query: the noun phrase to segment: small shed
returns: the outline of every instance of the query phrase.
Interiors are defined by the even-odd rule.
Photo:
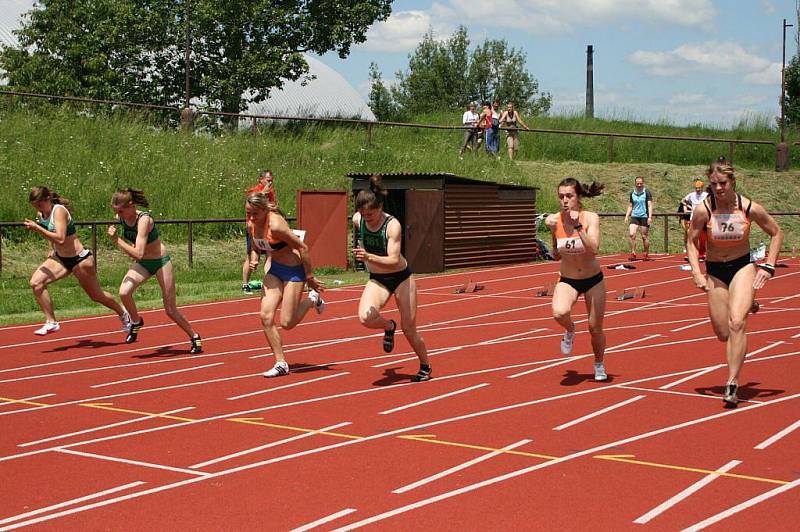
[[[448,173],[382,173],[382,184],[389,192],[385,207],[386,211],[398,218],[403,227],[403,253],[415,273],[440,272],[446,269],[518,263],[532,260],[536,247],[536,187],[514,185],[475,180]],[[354,198],[360,190],[368,188],[371,173],[350,173]]]

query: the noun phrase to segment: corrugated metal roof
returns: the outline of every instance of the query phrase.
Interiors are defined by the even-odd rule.
[[[451,173],[443,172],[428,172],[424,173],[414,172],[352,172],[345,175],[352,179],[369,179],[372,175],[377,174],[389,178],[405,178],[417,180],[434,179],[444,179],[445,183],[460,183],[490,185],[496,185],[501,189],[513,189],[538,190],[538,187],[493,182],[468,178]]]

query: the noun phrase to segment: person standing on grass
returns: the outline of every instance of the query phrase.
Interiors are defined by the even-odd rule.
[[[252,245],[250,268],[252,272],[259,266],[258,252],[267,252],[270,256],[270,266],[263,279],[260,313],[263,330],[267,341],[272,349],[276,361],[273,367],[262,375],[269,378],[287,375],[290,369],[285,359],[280,333],[275,322],[275,313],[281,304],[280,325],[285,330],[293,329],[313,306],[319,315],[323,312],[325,303],[319,293],[324,287],[316,278],[309,258],[307,245],[295,235],[284,218],[279,213],[275,204],[269,201],[269,196],[262,191],[248,194],[245,205],[248,232]],[[308,299],[301,300],[306,283],[310,289]]]
[[[645,188],[643,177],[637,176],[635,179],[635,189],[630,193],[629,202],[624,219],[624,224],[628,225],[630,242],[631,249],[630,260],[636,260],[636,235],[639,231],[642,235],[643,249],[643,260],[649,260],[649,228],[652,222],[653,210],[653,200],[650,191]]]
[[[128,329],[130,322],[129,315],[110,293],[103,290],[99,282],[94,258],[90,250],[84,247],[77,237],[75,225],[70,210],[70,201],[43,186],[35,186],[29,192],[29,202],[37,212],[37,221],[25,219],[23,223],[26,228],[43,236],[49,244],[50,252],[45,260],[35,271],[30,280],[30,285],[38,304],[45,316],[46,322],[33,333],[42,336],[60,330],[60,324],[56,319],[51,299],[48,290],[48,285],[65,277],[72,273],[88,296],[93,300],[111,309],[118,315],[124,330]]]
[[[479,120],[479,116],[476,112],[476,103],[470,103],[467,109],[462,116],[462,125],[465,126],[463,141],[459,151],[459,156],[463,156],[464,151],[468,148],[472,150],[479,145],[479,138],[480,130],[478,122]]]
[[[264,192],[267,196],[269,202],[277,206],[276,194],[274,188],[274,178],[270,169],[261,171],[258,183],[254,186],[246,191],[246,196],[255,192]],[[254,271],[251,267],[251,255],[252,247],[249,233],[245,231],[246,241],[246,255],[242,269],[242,291],[246,294],[251,294],[252,290],[249,285],[251,272]],[[262,254],[269,256],[264,252],[259,254]]]
[[[519,148],[519,126],[527,130],[530,129],[523,120],[519,112],[515,110],[513,102],[508,102],[506,111],[502,113],[499,121],[501,127],[506,129],[506,137],[509,160],[513,160]]]
[[[359,303],[359,320],[364,327],[384,330],[383,349],[388,353],[393,350],[397,323],[393,320],[382,317],[380,311],[394,294],[400,316],[400,326],[419,359],[420,369],[411,381],[418,382],[430,380],[432,371],[424,340],[417,330],[417,292],[415,280],[405,258],[401,253],[402,226],[398,220],[384,211],[383,206],[387,191],[382,187],[380,175],[373,175],[370,179],[369,189],[361,190],[356,197],[355,205],[356,211],[352,218],[354,232],[358,237],[358,244],[353,250],[355,259],[364,263],[370,273]]]
[[[148,207],[149,203],[141,190],[129,188],[123,190],[118,190],[112,195],[111,206],[122,227],[122,239],[119,238],[117,226],[113,225],[108,226],[107,233],[117,248],[134,259],[120,286],[119,292],[122,302],[130,316],[131,322],[126,339],[127,344],[135,342],[144,323],[143,318],[139,315],[134,298],[135,291],[151,277],[155,276],[161,289],[165,312],[190,338],[190,354],[202,353],[202,340],[178,308],[176,300],[176,289],[173,265],[165,247],[160,238],[159,232],[149,211],[137,210],[136,205]]]
[[[602,271],[597,256],[600,244],[600,219],[596,213],[583,210],[580,199],[600,195],[604,185],[594,182],[588,187],[573,178],[567,178],[560,182],[557,189],[560,207],[560,212],[548,216],[545,223],[551,229],[555,259],[560,261],[560,278],[554,289],[552,303],[553,317],[565,330],[561,343],[561,353],[568,356],[573,350],[576,326],[570,314],[580,294],[584,295],[588,318],[588,325],[594,357],[594,381],[604,381],[608,379],[604,363],[606,340],[603,324],[606,302],[606,288]]]
[[[726,408],[735,408],[738,403],[737,391],[740,373],[747,349],[746,328],[748,313],[758,309],[754,304],[755,291],[763,287],[775,274],[775,266],[783,239],[783,231],[762,206],[737,193],[734,169],[722,155],[708,167],[707,174],[710,181],[710,195],[692,215],[687,251],[695,286],[707,293],[710,318],[713,330],[719,340],[726,343],[726,354],[728,366],[728,377],[724,388],[723,401]],[[757,265],[751,259],[749,237],[751,222],[755,222],[770,238],[769,250],[765,262]],[[706,274],[700,268],[698,246],[703,230],[707,235]]]
[[[680,220],[684,231],[684,240],[685,244],[688,239],[691,216],[697,206],[701,205],[708,195],[708,191],[704,190],[705,184],[701,178],[697,178],[694,182],[694,191],[688,194],[682,199],[681,203],[684,215],[682,215]],[[700,236],[700,240],[698,248],[700,261],[705,260],[705,232],[701,232]],[[684,253],[686,253],[686,248],[684,244]],[[688,261],[688,254],[684,257]]]

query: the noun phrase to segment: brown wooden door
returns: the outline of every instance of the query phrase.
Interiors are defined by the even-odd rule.
[[[442,190],[406,190],[405,195],[405,224],[404,231],[405,255],[413,273],[440,272],[444,270],[444,206]]]

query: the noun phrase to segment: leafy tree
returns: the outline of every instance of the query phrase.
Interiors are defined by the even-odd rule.
[[[353,44],[365,41],[367,29],[374,21],[387,19],[391,10],[391,0],[207,0],[40,0],[18,33],[20,49],[6,48],[0,52],[0,68],[4,69],[10,85],[31,91],[174,105],[180,105],[184,98],[185,46],[190,43],[189,70],[191,74],[190,97],[200,99],[213,109],[236,113],[245,108],[247,103],[265,100],[271,88],[280,88],[286,79],[297,80],[308,72],[308,66],[302,56],[304,52],[324,53],[335,50],[342,59],[348,55]]]
[[[406,113],[427,112],[443,108],[451,110],[463,108],[469,101],[485,101],[497,99],[503,102],[514,101],[517,108],[528,114],[539,114],[550,110],[551,96],[547,93],[540,94],[538,82],[525,67],[526,57],[525,53],[509,46],[505,40],[488,40],[469,51],[470,43],[466,28],[461,25],[451,37],[444,41],[436,41],[431,29],[426,33],[418,46],[409,56],[408,70],[396,72],[398,83],[392,90],[392,95],[400,109]]]
[[[370,83],[369,106],[379,121],[395,120],[398,117],[397,107],[392,97],[391,93],[386,87],[383,82],[381,74],[376,63],[373,61],[370,65],[369,76]]]
[[[796,127],[800,127],[800,0],[796,1],[796,28],[795,35],[796,53],[784,70],[784,86],[785,90],[784,113],[785,125]],[[778,117],[778,122],[780,121],[780,117]]]

